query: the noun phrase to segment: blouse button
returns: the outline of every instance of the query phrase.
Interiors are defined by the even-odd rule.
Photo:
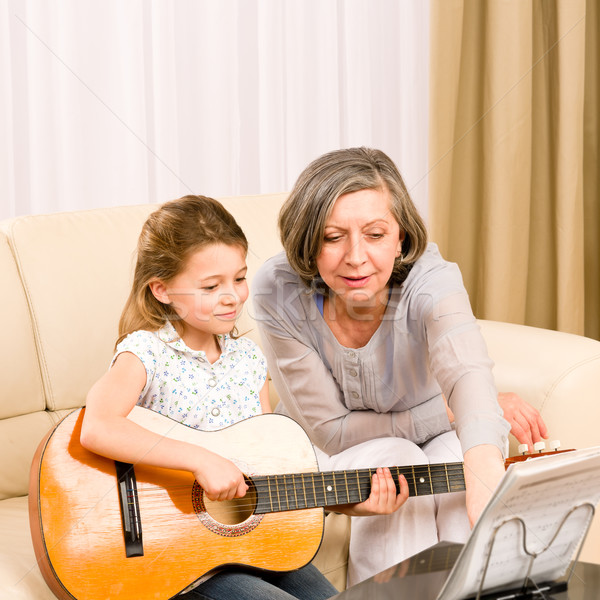
[[[207,382],[210,387],[212,387],[216,386],[216,380],[211,378]]]
[[[219,416],[220,413],[220,409],[215,407],[211,410],[211,414],[216,417]]]
[[[355,399],[356,399],[360,396],[359,395],[356,391],[352,391],[354,392],[351,392],[351,396]]]
[[[355,353],[354,351],[350,351],[349,350],[348,355],[350,358],[354,358],[355,357]]]
[[[355,369],[351,369],[349,372],[351,376],[356,377],[358,373],[357,372]]]

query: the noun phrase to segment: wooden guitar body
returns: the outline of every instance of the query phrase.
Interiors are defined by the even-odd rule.
[[[320,507],[254,515],[254,494],[236,501],[213,503],[204,498],[191,473],[140,466],[135,466],[136,501],[143,552],[141,556],[127,556],[123,522],[115,462],[85,450],[79,442],[83,413],[82,409],[68,415],[40,445],[32,466],[30,485],[30,523],[37,560],[48,585],[59,599],[98,600],[117,599],[130,600],[171,598],[212,569],[227,564],[236,564],[277,571],[293,570],[310,562],[318,550],[322,536],[324,512]],[[145,427],[171,437],[206,447],[233,460],[245,474],[318,471],[312,446],[303,431],[291,419],[278,415],[264,415],[216,432],[201,432],[137,406],[129,417]]]

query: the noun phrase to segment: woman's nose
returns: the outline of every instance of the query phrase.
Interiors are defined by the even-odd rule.
[[[363,240],[359,238],[357,239],[351,239],[346,252],[345,257],[346,262],[353,265],[358,265],[363,263],[366,259],[366,255]]]

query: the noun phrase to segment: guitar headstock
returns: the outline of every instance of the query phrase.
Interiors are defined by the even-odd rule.
[[[550,443],[551,450],[547,451],[545,450],[546,446],[544,442],[536,442],[534,445],[534,451],[530,454],[527,444],[521,444],[518,448],[519,454],[515,456],[507,458],[505,461],[505,468],[508,468],[511,464],[537,458],[544,456],[548,456],[561,453],[574,451],[571,449],[567,449],[559,450],[560,444],[559,440],[555,440]]]

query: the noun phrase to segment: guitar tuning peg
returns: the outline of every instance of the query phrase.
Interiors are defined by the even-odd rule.
[[[528,450],[528,445],[526,444],[520,444],[518,447],[518,452],[520,455],[524,455],[527,454]]]
[[[557,451],[560,446],[560,440],[554,440],[550,442],[550,447],[552,451]]]
[[[537,452],[541,453],[545,448],[546,447],[544,442],[542,441],[534,443],[534,451]]]

